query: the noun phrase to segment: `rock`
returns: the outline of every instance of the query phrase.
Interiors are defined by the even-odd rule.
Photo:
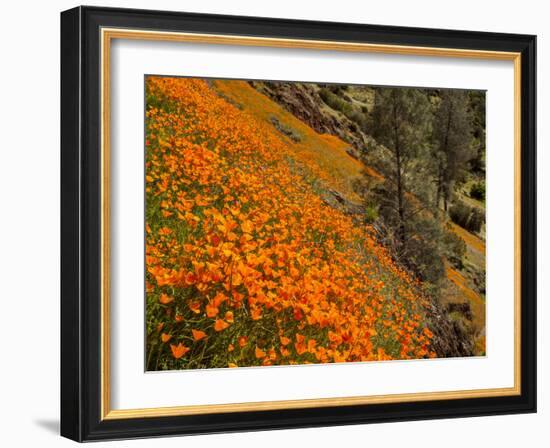
[[[371,142],[370,137],[363,133],[354,122],[342,114],[335,116],[336,112],[325,105],[313,84],[284,82],[250,81],[250,85],[260,92],[273,100],[317,132],[334,135],[349,143],[356,151],[357,155],[366,150],[367,144]]]

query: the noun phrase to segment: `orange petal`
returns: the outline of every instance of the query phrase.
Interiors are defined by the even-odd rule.
[[[307,348],[305,343],[296,343],[294,344],[297,354],[300,355],[301,355],[307,351]]]
[[[174,298],[164,293],[163,292],[160,296],[159,301],[161,304],[167,304],[171,303],[174,299]]]
[[[214,327],[215,331],[219,332],[222,331],[228,327],[229,327],[230,324],[221,319],[216,319]]]
[[[287,337],[283,336],[281,336],[280,339],[280,341],[283,346],[287,346],[291,341],[291,339]]]
[[[190,302],[189,305],[188,305],[192,312],[193,312],[196,314],[200,313],[200,303],[198,302]]]
[[[193,337],[195,341],[198,341],[206,337],[206,333],[200,330],[198,330],[192,329],[192,331]]]
[[[217,316],[219,312],[219,310],[216,306],[211,303],[208,303],[206,306],[206,313],[208,317],[212,318]]]
[[[262,312],[261,308],[255,307],[251,309],[251,316],[253,320],[258,320],[262,318]]]
[[[170,346],[174,358],[178,359],[185,355],[190,349],[182,344],[183,343],[179,343],[177,346],[172,344]]]
[[[255,354],[256,358],[260,359],[265,357],[266,355],[266,353],[256,346],[255,350]]]

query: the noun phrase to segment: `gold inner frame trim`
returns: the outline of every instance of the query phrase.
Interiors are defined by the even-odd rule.
[[[191,415],[251,411],[294,409],[373,404],[509,396],[521,394],[521,322],[520,318],[521,308],[521,88],[521,53],[462,49],[361,43],[291,39],[170,32],[146,31],[134,29],[102,28],[101,33],[101,197],[101,255],[102,259],[101,276],[101,415],[102,420]],[[513,61],[514,65],[514,257],[514,387],[503,388],[361,396],[222,404],[126,409],[111,409],[110,369],[110,154],[110,51],[112,39],[178,42],[223,45],[231,45],[374,53],[420,56],[445,57]]]

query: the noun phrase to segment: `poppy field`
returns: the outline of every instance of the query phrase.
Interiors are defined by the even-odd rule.
[[[362,221],[326,200],[325,192],[343,179],[323,169],[311,154],[298,151],[297,147],[317,138],[335,146],[337,138],[304,128],[296,141],[250,109],[243,107],[222,91],[239,87],[230,81],[216,87],[213,82],[204,79],[147,76],[146,80],[145,191],[146,369],[150,371],[372,361],[435,358],[428,312],[430,303],[419,278],[402,265],[382,243],[372,225]],[[350,166],[359,162],[350,158]]]

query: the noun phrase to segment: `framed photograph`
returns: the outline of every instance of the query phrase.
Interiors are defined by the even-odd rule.
[[[61,13],[61,221],[62,225],[61,434],[78,441],[536,412],[536,363],[535,36],[88,7],[78,7]]]

